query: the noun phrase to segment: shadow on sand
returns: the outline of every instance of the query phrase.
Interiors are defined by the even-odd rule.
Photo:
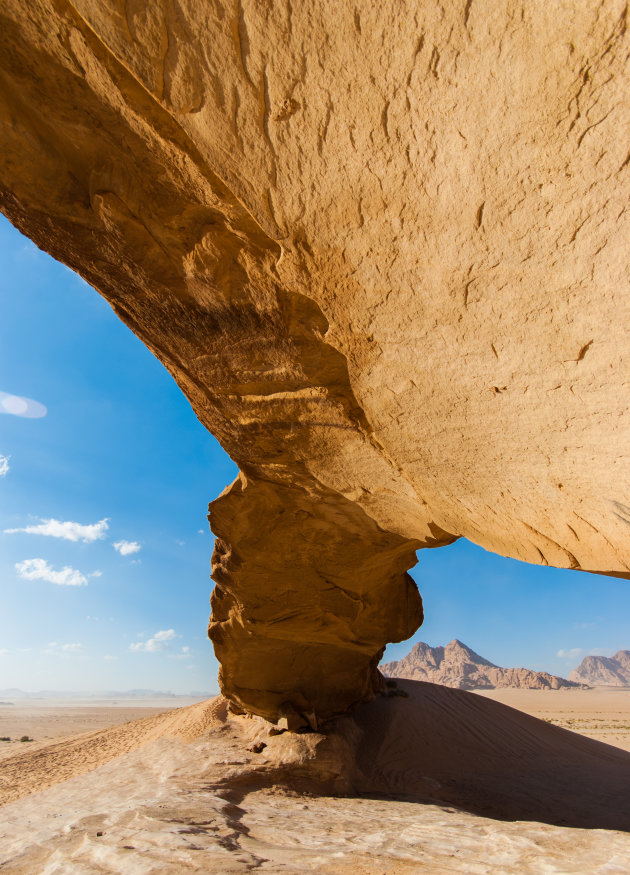
[[[418,817],[422,817],[421,804],[439,805],[502,821],[533,821],[568,827],[630,831],[630,753],[560,728],[482,696],[430,683],[398,679],[396,695],[382,696],[327,724],[325,737],[312,735],[311,756],[244,771],[221,784],[222,796],[237,805],[250,793],[268,786],[285,786],[289,791],[321,796],[340,795],[419,803]],[[298,744],[296,736],[281,736],[295,741],[290,746]]]
[[[557,727],[479,695],[424,682],[398,680],[398,687],[409,697],[379,698],[357,709],[351,718],[360,731],[356,752],[356,773],[351,780],[357,794],[450,805],[476,814],[503,820],[533,820],[561,826],[630,830],[630,753]],[[342,729],[343,720],[337,722],[338,731]]]

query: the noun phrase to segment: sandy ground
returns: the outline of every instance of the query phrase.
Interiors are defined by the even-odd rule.
[[[230,715],[222,698],[59,741],[3,759],[0,769],[0,872],[18,875],[175,875],[182,873],[311,872],[338,875],[394,875],[398,873],[594,873],[627,875],[630,868],[630,753],[559,728],[482,696],[411,681],[398,681],[402,696],[382,697],[330,725],[326,736],[318,733],[269,735],[268,723]],[[564,700],[558,714],[573,713]],[[265,745],[258,754],[250,749],[257,741]]]
[[[600,687],[589,690],[529,690],[507,689],[487,691],[478,691],[478,694],[497,701],[558,726],[608,744],[616,746],[630,752],[630,689]]]
[[[0,761],[8,756],[25,753],[27,748],[31,753],[54,741],[78,734],[99,730],[196,703],[200,700],[182,696],[174,697],[135,700],[123,699],[61,699],[51,698],[16,700],[0,700],[0,738],[11,738],[9,742],[0,742]],[[22,736],[33,738],[32,742],[20,743]]]

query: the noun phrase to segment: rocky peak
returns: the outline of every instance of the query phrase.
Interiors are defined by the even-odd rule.
[[[501,687],[510,687],[536,689],[557,689],[583,686],[582,682],[574,682],[543,672],[538,672],[523,668],[504,668],[497,666],[478,654],[458,639],[454,639],[445,647],[431,647],[423,642],[416,644],[407,656],[400,660],[382,665],[381,670],[386,676],[428,681],[462,689],[487,689]]]
[[[586,656],[577,668],[573,670],[569,676],[570,681],[585,683],[594,686],[630,686],[630,650],[619,650],[614,656],[610,657],[591,655]]]

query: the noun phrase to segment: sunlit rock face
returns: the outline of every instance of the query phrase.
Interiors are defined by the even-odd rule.
[[[407,572],[419,547],[444,545],[460,535],[502,554],[537,563],[627,575],[630,568],[628,201],[630,169],[627,6],[623,0],[586,3],[501,0],[399,3],[256,2],[5,0],[0,11],[0,208],[41,247],[82,274],[171,371],[202,421],[238,463],[243,474],[210,508],[217,543],[211,636],[222,665],[222,690],[237,706],[275,719],[284,713],[324,717],[370,695],[381,681],[375,667],[384,643],[411,635],[421,620],[420,598]]]

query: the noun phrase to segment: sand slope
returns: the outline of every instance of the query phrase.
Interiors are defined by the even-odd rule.
[[[143,718],[106,729],[82,734],[57,742],[13,755],[0,765],[0,804],[4,804],[97,768],[105,763],[161,738],[168,737],[190,741],[225,720],[227,704],[221,697],[213,700]]]
[[[414,798],[432,796],[475,812],[499,818],[544,820],[551,823],[630,830],[630,753],[557,727],[481,696],[422,682],[398,681],[399,688],[409,693],[411,699],[377,700],[356,713],[355,721],[363,733],[358,751],[359,787],[363,792],[398,793]]]
[[[475,692],[479,695],[497,701],[542,720],[624,750],[630,753],[630,689],[622,690],[610,688],[594,688],[586,690],[565,690],[559,691],[506,689]]]
[[[268,735],[269,726],[260,720],[230,716],[222,698],[68,741],[37,752],[0,763],[0,775],[14,797],[74,772],[75,777],[3,806],[0,819],[0,857],[3,875],[103,875],[177,875],[181,873],[316,872],[361,875],[422,872],[519,873],[627,873],[630,846],[630,754],[553,726],[478,695],[417,682],[401,681],[398,688],[409,696],[381,697],[332,724],[328,733]],[[247,750],[257,740],[267,744],[260,754]]]

